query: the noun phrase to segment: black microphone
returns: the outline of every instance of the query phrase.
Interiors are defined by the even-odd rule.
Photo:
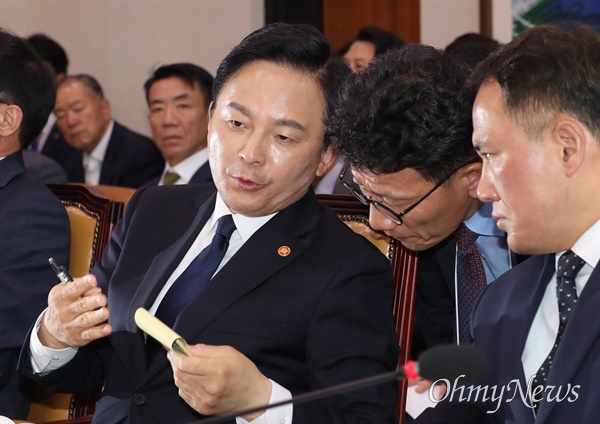
[[[418,362],[408,361],[404,366],[393,371],[336,385],[294,396],[290,399],[270,404],[216,416],[189,423],[213,424],[227,422],[237,417],[291,403],[297,405],[326,398],[331,396],[381,384],[399,379],[414,379],[421,378],[432,381],[444,379],[452,381],[459,377],[464,376],[464,381],[472,381],[483,377],[487,371],[487,356],[482,350],[471,345],[441,345],[424,351],[419,357]]]

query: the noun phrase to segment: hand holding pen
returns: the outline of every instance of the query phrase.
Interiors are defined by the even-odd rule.
[[[106,322],[110,314],[107,306],[107,297],[97,285],[96,277],[90,274],[80,278],[72,278],[66,269],[50,259],[50,264],[61,282],[52,288],[48,297],[48,307],[44,314],[38,335],[42,344],[48,347],[58,349],[83,346],[96,339],[108,336],[112,330],[110,325]]]
[[[64,283],[72,282],[73,278],[70,274],[66,269],[65,267],[57,264],[51,256],[49,259],[49,263],[51,267],[61,282]]]

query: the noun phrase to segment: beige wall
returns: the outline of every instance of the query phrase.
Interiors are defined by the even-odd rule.
[[[421,0],[421,42],[442,49],[458,36],[468,32],[479,32],[479,0]],[[492,0],[492,20],[493,36],[503,44],[511,40],[511,0]]]
[[[99,80],[112,106],[113,114],[117,120],[135,130],[146,134],[150,133],[146,118],[147,112],[142,86],[153,68],[162,64],[183,61],[192,62],[204,67],[213,75],[222,57],[247,34],[264,24],[263,0],[76,0],[0,0],[0,26],[22,36],[28,36],[36,32],[43,32],[55,39],[66,49],[70,60],[69,73],[90,73]]]
[[[0,0],[0,25],[24,37],[36,32],[47,33],[65,47],[70,58],[70,73],[90,73],[99,79],[113,108],[113,115],[124,124],[142,133],[149,134],[146,116],[147,112],[142,86],[152,69],[161,64],[183,61],[199,64],[214,74],[219,63],[226,53],[246,35],[264,24],[263,0]],[[463,32],[479,32],[479,0],[421,0],[421,42],[442,48]],[[494,37],[503,42],[509,41],[511,34],[510,0],[493,0],[493,19]]]

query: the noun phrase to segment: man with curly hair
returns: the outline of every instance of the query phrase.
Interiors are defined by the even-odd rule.
[[[513,258],[507,247],[505,234],[497,228],[491,216],[491,207],[478,200],[476,189],[481,175],[482,163],[471,143],[472,129],[471,111],[474,95],[466,87],[470,68],[443,51],[421,45],[410,45],[382,55],[363,72],[352,76],[347,84],[330,129],[334,137],[334,143],[349,167],[343,173],[351,172],[361,191],[346,186],[363,203],[370,205],[370,226],[395,238],[408,248],[420,252],[413,351],[415,356],[426,348],[445,343],[472,343],[469,325],[472,304],[486,285],[510,268]],[[468,248],[462,249],[457,240],[468,234],[472,238]],[[474,269],[462,279],[462,262]]]

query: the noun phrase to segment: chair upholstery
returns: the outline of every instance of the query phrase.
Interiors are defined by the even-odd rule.
[[[317,197],[320,203],[329,206],[353,231],[364,236],[381,250],[391,262],[393,268],[394,282],[394,293],[393,312],[396,319],[396,332],[398,337],[400,349],[399,365],[404,365],[410,358],[412,342],[412,330],[414,322],[414,315],[418,258],[416,253],[407,249],[394,239],[373,230],[369,227],[368,220],[369,208],[360,202],[352,196],[318,194]],[[399,418],[399,423],[403,423],[406,403],[406,394],[407,386],[406,381],[401,381],[398,401],[397,414]]]
[[[120,201],[115,201],[104,196],[98,189],[81,185],[52,185],[48,187],[62,202],[68,212],[71,228],[70,273],[75,277],[80,277],[88,273],[96,262],[101,256],[114,227],[123,214],[124,204]],[[90,422],[100,392],[100,388],[85,393],[75,394],[54,394],[39,388],[32,395],[33,399],[28,416],[28,420],[35,423],[78,418],[64,423],[77,424]]]

